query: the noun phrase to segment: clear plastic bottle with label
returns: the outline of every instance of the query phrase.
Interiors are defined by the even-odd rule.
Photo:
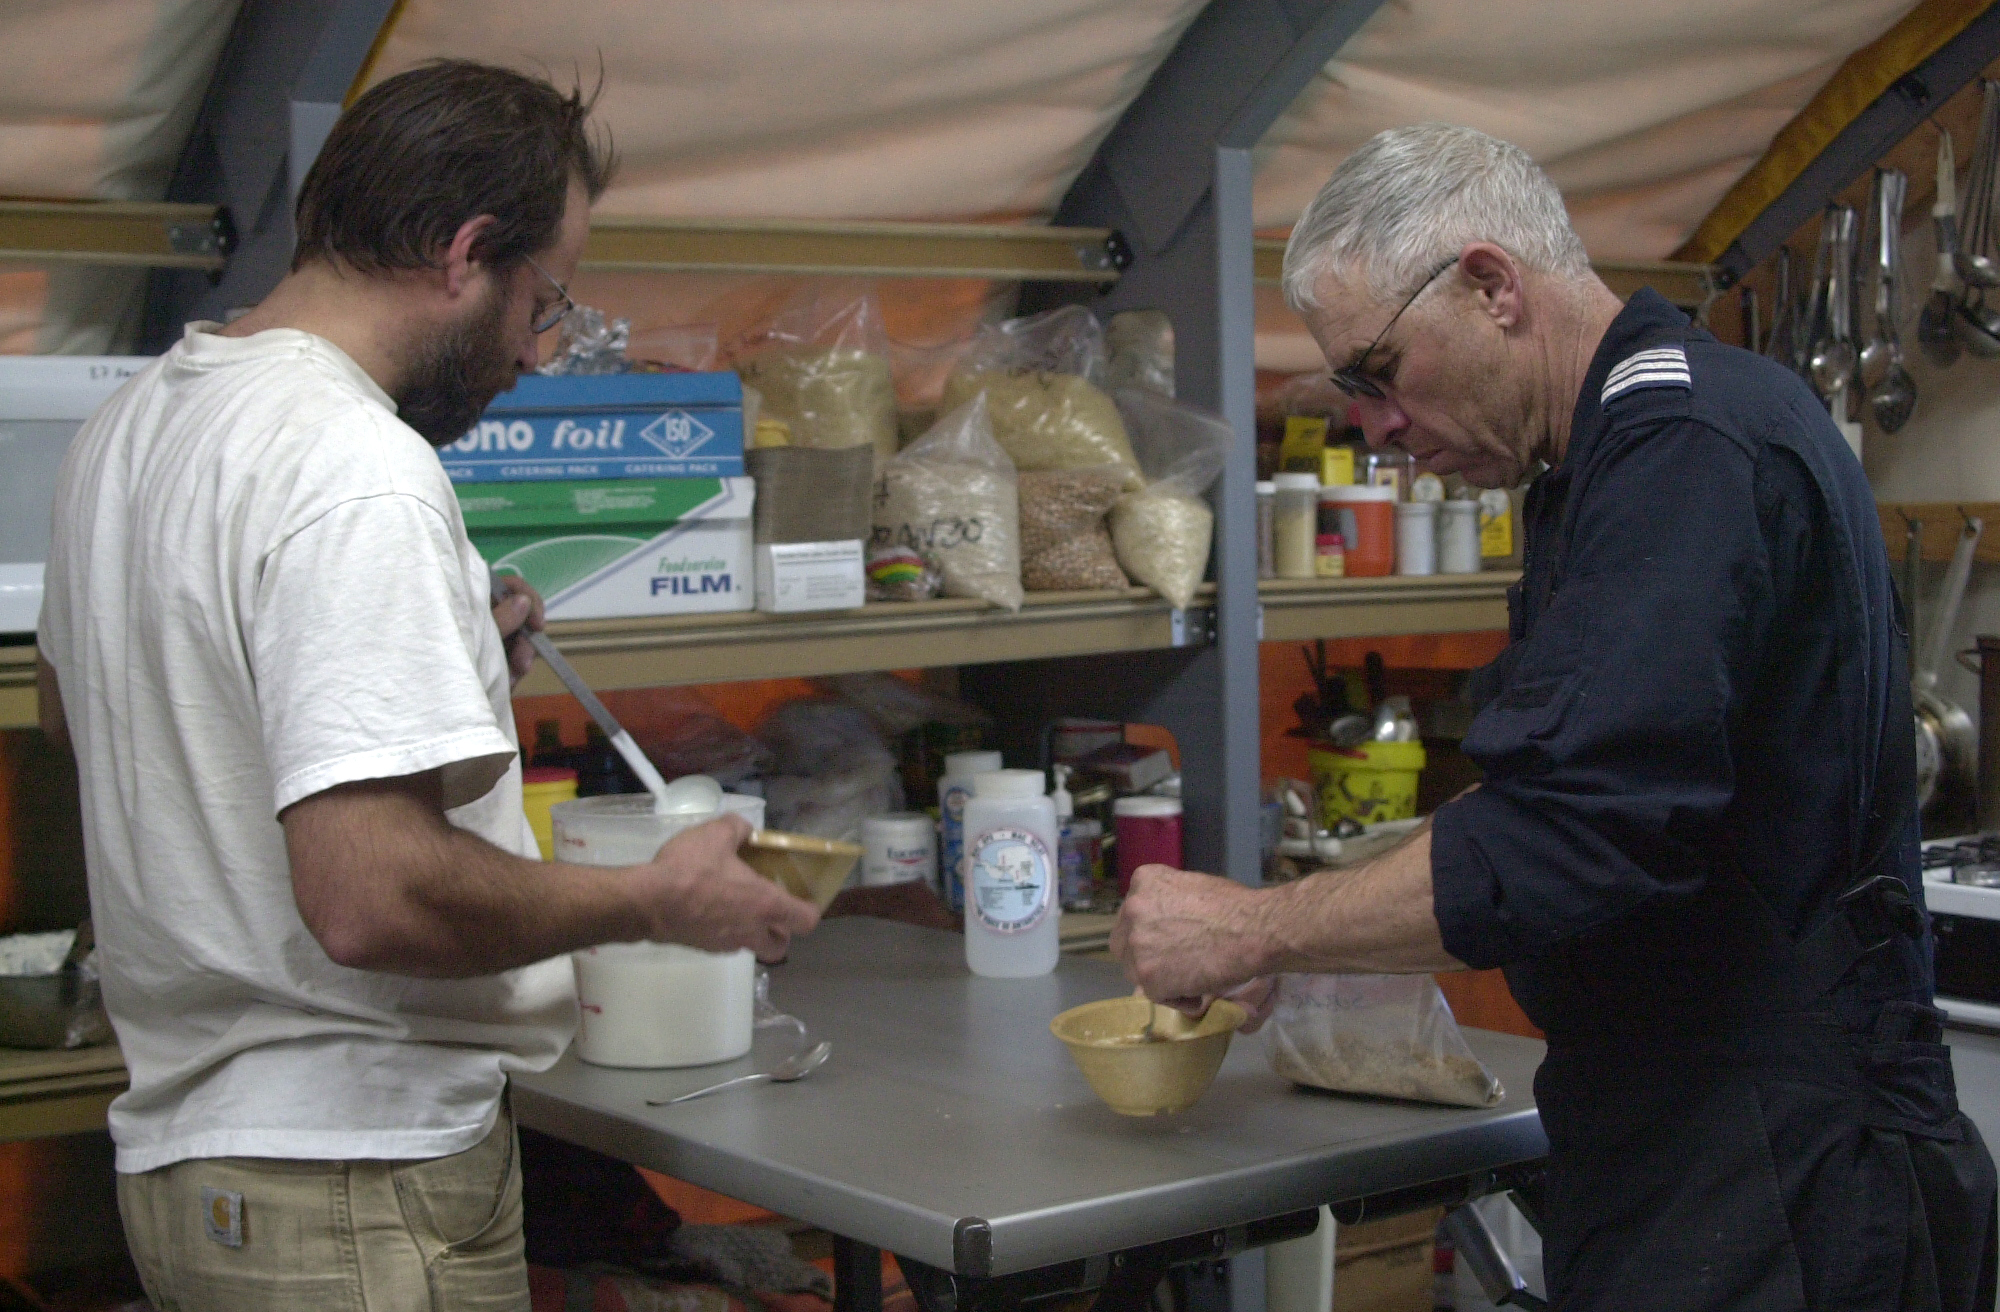
[[[973,781],[978,773],[1003,769],[1002,755],[996,751],[971,751],[947,754],[944,759],[945,772],[938,782],[939,828],[939,894],[954,913],[964,907],[962,858],[964,851],[962,817],[964,806],[973,793]]]
[[[998,978],[1024,978],[1051,973],[1059,960],[1060,909],[1058,895],[1060,836],[1053,802],[1045,793],[1045,781],[1039,770],[995,770],[975,776],[973,794],[964,807],[965,930],[967,965],[975,975]]]

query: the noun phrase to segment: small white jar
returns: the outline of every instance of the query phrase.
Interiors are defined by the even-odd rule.
[[[929,816],[915,811],[865,817],[860,832],[864,851],[861,883],[865,886],[877,886],[921,881],[934,886],[937,872],[937,830]]]
[[[1431,575],[1437,572],[1436,538],[1439,502],[1404,502],[1396,504],[1396,571],[1398,575],[1414,576]]]
[[[1482,566],[1480,527],[1480,503],[1472,500],[1449,500],[1442,503],[1438,534],[1438,570],[1444,574],[1468,574],[1481,572]]]

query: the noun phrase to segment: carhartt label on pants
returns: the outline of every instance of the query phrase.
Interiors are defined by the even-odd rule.
[[[201,1190],[205,1230],[208,1238],[229,1247],[241,1247],[243,1243],[243,1196],[240,1192],[221,1190],[204,1186]]]

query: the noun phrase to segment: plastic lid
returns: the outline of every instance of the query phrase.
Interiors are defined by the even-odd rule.
[[[1183,809],[1182,802],[1178,799],[1149,796],[1133,796],[1116,799],[1113,804],[1113,815],[1140,818],[1162,818],[1182,815]]]
[[[1336,756],[1364,762],[1359,768],[1391,770],[1422,770],[1427,762],[1427,755],[1422,741],[1379,741],[1369,740],[1348,749],[1341,749],[1322,744],[1315,748]]]
[[[944,762],[946,775],[960,777],[1003,769],[1002,753],[995,751],[969,751],[945,755]]]
[[[1398,500],[1397,489],[1392,486],[1351,484],[1326,487],[1321,490],[1321,501],[1354,502],[1394,502]]]
[[[1435,517],[1439,503],[1433,502],[1406,502],[1396,504],[1396,512],[1399,517],[1412,518],[1420,518]]]
[[[1276,474],[1272,481],[1273,491],[1318,491],[1321,483],[1316,475],[1311,473],[1289,472]]]
[[[1015,769],[996,769],[975,774],[973,781],[974,796],[982,799],[1005,798],[1039,798],[1045,796],[1045,780],[1041,770]]]
[[[1254,486],[1257,495],[1269,495],[1275,492],[1276,485],[1274,481],[1268,480],[1257,480]]]
[[[899,812],[865,817],[862,823],[864,837],[869,834],[878,834],[885,838],[900,837],[920,837],[934,831],[935,823],[927,814],[916,812]]]
[[[545,786],[566,783],[574,784],[578,778],[578,772],[571,768],[542,766],[523,768],[522,777],[524,786]]]

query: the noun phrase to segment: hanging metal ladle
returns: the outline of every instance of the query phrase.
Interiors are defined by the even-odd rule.
[[[1884,170],[1880,179],[1877,312],[1876,338],[1887,343],[1887,366],[1880,383],[1870,389],[1869,402],[1877,425],[1886,433],[1895,433],[1908,422],[1917,399],[1917,386],[1904,365],[1900,334],[1901,308],[1897,294],[1900,265],[1900,238],[1902,214],[1906,197],[1907,175],[1900,170]]]

